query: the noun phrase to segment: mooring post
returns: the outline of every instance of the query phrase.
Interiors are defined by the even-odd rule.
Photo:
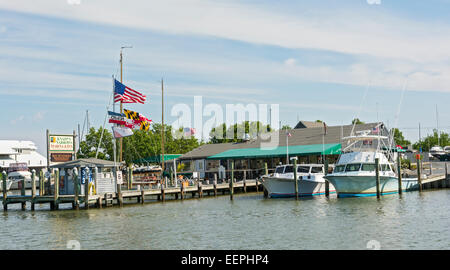
[[[2,171],[2,183],[3,201],[3,207],[4,211],[7,211],[7,175],[5,171]]]
[[[141,191],[141,204],[144,204],[145,200],[144,201],[145,197],[145,192],[143,188],[139,191]],[[164,194],[164,189],[162,189],[162,195],[163,193],[162,198],[163,203],[165,201]]]
[[[54,191],[54,209],[57,210],[59,209],[58,198],[59,200],[59,176],[60,178],[59,170],[57,167],[55,170]]]
[[[267,162],[265,163],[264,164],[265,175],[266,175],[270,174],[268,172],[268,167]]]
[[[247,192],[246,177],[246,172],[244,169],[243,176],[243,190],[245,194]]]
[[[35,210],[35,204],[36,190],[36,181],[35,183],[36,177],[36,173],[35,169],[33,169],[31,178],[32,184],[31,197],[32,195],[31,204],[31,210]]]
[[[401,164],[400,154],[401,153],[397,152],[397,165],[398,181],[398,192],[401,196],[402,192],[402,181]]]
[[[202,184],[202,183],[203,182],[199,181],[197,182],[197,186],[199,198],[202,198],[203,197]]]
[[[26,202],[24,196],[25,198],[26,193],[25,184],[26,184],[25,177],[22,177],[21,182],[20,180],[21,184],[21,196],[23,197],[23,201],[21,203],[21,209],[24,210],[26,209]]]
[[[90,171],[89,167],[85,167],[85,175],[84,192],[84,205],[85,209],[89,209],[89,179]]]
[[[94,195],[97,195],[98,179],[98,173],[99,171],[97,167],[93,167],[93,173],[94,181],[93,185],[94,189]]]
[[[117,195],[116,195],[119,206],[122,207],[123,205],[123,199],[121,189],[122,182],[123,177],[118,177],[118,171],[116,166],[114,169],[116,178],[117,190]],[[107,203],[106,201],[105,203]]]
[[[325,193],[326,197],[329,197],[329,181],[325,179]],[[329,166],[328,161],[325,157],[324,170],[324,175],[326,176],[328,173]]]
[[[429,162],[430,166],[430,175],[434,174],[433,173],[432,168],[432,162],[431,161]]]
[[[377,198],[380,198],[380,181],[379,168],[380,170],[379,165],[379,158],[375,158],[375,164],[376,170],[375,168],[376,176],[376,190]]]
[[[231,163],[231,175],[230,188],[229,186],[230,190],[230,200],[233,200],[234,186],[233,182],[234,178],[234,160],[232,160]]]
[[[161,198],[164,203],[165,200],[165,185],[161,185]]]
[[[40,170],[39,175],[39,196],[43,196],[44,194],[44,174],[43,170]]]
[[[214,191],[214,195],[216,198],[217,194],[217,174],[214,174],[214,181],[213,185]]]
[[[295,199],[298,200],[298,186],[297,169],[297,160],[298,159],[294,158],[293,168],[294,178],[294,183],[295,195]]]
[[[78,171],[76,167],[72,169],[72,179],[74,186],[74,208],[77,210],[79,210],[79,186]]]
[[[449,186],[448,179],[449,181],[448,173],[448,169],[447,162],[444,163],[445,169],[445,177],[443,183],[443,188],[445,188]]]
[[[129,170],[129,178],[128,189],[130,190],[132,189],[133,181],[133,169],[130,165]]]
[[[181,200],[184,200],[184,181],[181,181],[180,194]]]
[[[418,178],[419,192],[422,192],[423,188],[422,187],[421,175],[420,160],[420,156],[417,160],[417,170]]]

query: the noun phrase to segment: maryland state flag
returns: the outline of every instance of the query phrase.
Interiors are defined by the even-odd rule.
[[[142,121],[141,124],[140,129],[143,130],[148,131],[150,126],[150,123],[146,121]]]
[[[138,112],[135,112],[130,110],[124,109],[124,113],[126,118],[129,119],[136,120],[140,120],[140,116]]]

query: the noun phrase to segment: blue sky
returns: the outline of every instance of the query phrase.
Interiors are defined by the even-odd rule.
[[[450,132],[450,26],[450,0],[414,1],[380,0],[378,4],[368,4],[376,0],[332,1],[218,1],[194,0],[141,1],[93,0],[44,0],[32,5],[24,0],[0,2],[0,96],[3,101],[2,127],[1,139],[23,139],[36,141],[40,152],[45,153],[45,129],[60,133],[72,133],[83,120],[85,112],[89,110],[91,124],[96,127],[102,125],[112,88],[111,75],[119,76],[119,54],[121,46],[132,45],[133,49],[124,49],[124,83],[129,86],[146,94],[149,101],[144,105],[128,105],[127,108],[140,112],[156,122],[161,120],[161,95],[160,80],[164,77],[165,87],[166,124],[176,121],[169,111],[174,104],[185,103],[192,107],[194,96],[203,96],[203,104],[216,103],[225,108],[225,104],[279,104],[282,124],[295,125],[298,118],[305,120],[323,120],[329,125],[349,124],[355,116],[366,122],[383,121],[393,127],[398,126],[411,141],[418,140],[418,124],[422,126],[422,136],[436,127],[436,105],[439,113],[439,125],[443,131]],[[401,98],[406,79],[406,89]]]

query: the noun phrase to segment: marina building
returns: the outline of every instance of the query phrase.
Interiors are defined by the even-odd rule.
[[[355,132],[366,130],[375,131],[381,135],[385,135],[389,133],[383,124],[380,129],[375,127],[380,123],[357,124],[359,125],[326,126],[324,123],[316,122],[300,121],[292,130],[281,130],[275,131],[269,139],[260,136],[255,139],[237,143],[205,144],[179,157],[177,161],[182,172],[199,172],[201,178],[209,179],[213,179],[216,173],[219,179],[229,177],[229,173],[231,169],[231,161],[234,160],[234,172],[236,178],[241,179],[244,177],[248,179],[257,177],[264,174],[265,166],[266,162],[270,173],[277,167],[280,163],[284,164],[293,157],[297,157],[297,162],[300,164],[323,163],[326,158],[330,164],[335,163],[342,150],[348,143],[341,138],[351,135],[352,130]]]

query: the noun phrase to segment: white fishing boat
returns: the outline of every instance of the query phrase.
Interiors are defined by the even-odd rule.
[[[378,159],[379,163],[380,195],[384,195],[398,193],[398,181],[397,174],[394,170],[394,154],[392,151],[392,138],[387,136],[380,136],[382,127],[380,123],[376,128],[378,135],[370,134],[374,130],[360,131],[357,135],[344,138],[343,139],[348,141],[348,145],[340,156],[332,173],[323,177],[333,184],[339,197],[352,197],[373,196],[377,196],[376,170],[375,159]],[[402,179],[402,190],[410,190],[418,188],[418,183],[417,178]]]
[[[32,185],[31,172],[27,171],[13,171],[15,172],[11,172],[8,174],[8,178],[11,182],[10,189],[13,190],[21,189],[22,187],[22,179],[25,179],[25,189],[31,189]],[[35,179],[36,187],[39,187],[39,179],[37,178]]]
[[[268,192],[268,196],[272,198],[289,197],[295,196],[294,167],[293,165],[279,165],[273,174],[263,176],[261,181],[264,187]],[[325,194],[324,166],[321,164],[299,164],[297,167],[298,191],[298,196],[309,196]],[[334,187],[330,184],[330,193],[334,193],[335,191]]]
[[[429,152],[430,156],[440,160],[444,160],[446,158],[447,154],[447,153],[442,147],[438,146],[432,146]]]

